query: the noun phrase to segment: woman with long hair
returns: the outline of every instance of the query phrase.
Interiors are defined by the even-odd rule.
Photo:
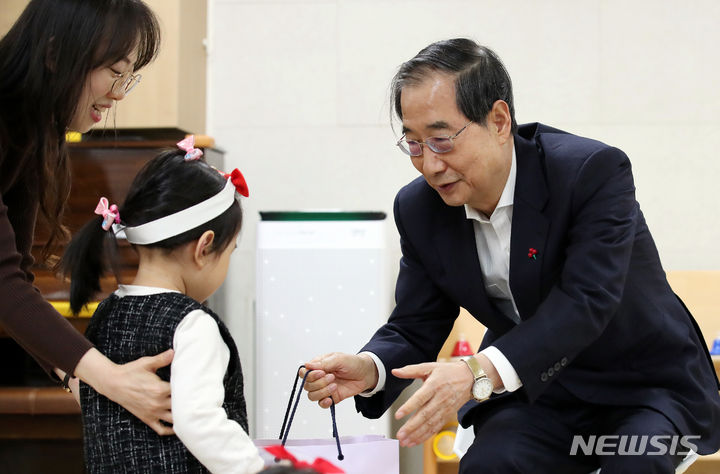
[[[119,100],[123,99],[138,81],[136,72],[155,58],[160,42],[159,26],[153,12],[140,0],[31,0],[9,32],[0,41],[0,323],[8,334],[33,356],[48,373],[54,373],[67,382],[69,376],[78,377],[102,394],[124,407],[160,434],[171,434],[173,429],[161,421],[172,423],[169,384],[159,379],[154,371],[172,362],[172,350],[118,366],[104,356],[44,300],[33,284],[31,248],[38,214],[50,235],[40,257],[47,262],[57,244],[67,239],[69,233],[62,225],[63,211],[70,189],[70,173],[65,136],[68,131],[87,132]]]

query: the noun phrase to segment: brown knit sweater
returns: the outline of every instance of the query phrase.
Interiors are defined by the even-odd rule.
[[[39,203],[39,197],[35,186],[27,186],[35,180],[30,174],[21,172],[21,176],[0,188],[0,324],[8,334],[37,360],[46,371],[50,371],[54,366],[72,374],[78,361],[93,345],[88,341],[65,320],[41,295],[39,291],[33,284],[34,277],[30,270],[33,260],[31,253],[35,225]]]

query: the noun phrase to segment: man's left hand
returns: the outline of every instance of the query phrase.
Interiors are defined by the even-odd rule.
[[[414,413],[398,432],[397,436],[401,446],[409,447],[422,443],[441,429],[471,397],[471,389],[473,382],[473,375],[465,363],[461,362],[427,363],[406,366],[392,371],[393,376],[405,379],[423,379],[423,385],[412,397],[397,410],[394,418],[399,419],[409,414]]]

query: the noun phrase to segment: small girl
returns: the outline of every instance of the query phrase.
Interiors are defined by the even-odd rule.
[[[100,290],[99,279],[108,267],[102,253],[108,242],[115,244],[115,233],[122,232],[138,253],[140,265],[132,285],[123,285],[100,304],[90,322],[86,335],[101,352],[116,363],[123,363],[174,348],[172,366],[158,370],[159,377],[170,382],[173,426],[176,436],[161,437],[122,407],[99,394],[88,385],[81,384],[80,395],[84,429],[86,465],[90,473],[145,472],[174,472],[256,473],[263,468],[263,462],[249,437],[241,367],[237,349],[227,328],[216,314],[202,304],[224,281],[242,221],[242,211],[235,192],[248,196],[247,185],[239,170],[225,176],[204,162],[191,137],[177,144],[184,149],[163,152],[146,164],[134,180],[123,205],[118,208],[102,197],[95,212],[98,216],[80,230],[67,249],[61,265],[65,275],[71,276],[70,305],[75,313]]]

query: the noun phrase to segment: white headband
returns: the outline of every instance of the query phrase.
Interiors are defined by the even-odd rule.
[[[227,210],[235,200],[236,188],[231,179],[228,179],[226,185],[220,192],[204,201],[175,213],[135,227],[126,227],[120,224],[113,224],[113,230],[117,237],[125,236],[130,243],[141,245],[156,243],[195,228],[217,217]]]

